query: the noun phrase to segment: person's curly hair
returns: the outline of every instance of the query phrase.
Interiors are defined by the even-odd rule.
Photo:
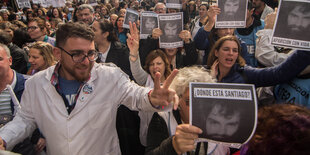
[[[277,104],[274,105],[263,107],[259,109],[258,116],[258,122],[256,132],[251,140],[248,144],[249,148],[246,154],[257,155],[275,155],[279,154],[284,155],[310,155],[310,146],[309,148],[310,140],[310,110],[299,106],[287,104]]]

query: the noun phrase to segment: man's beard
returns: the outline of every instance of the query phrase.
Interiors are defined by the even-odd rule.
[[[302,37],[308,34],[306,34],[308,30],[308,29],[301,26],[289,25],[288,24],[288,28],[289,32],[288,30],[289,36],[293,35],[291,36],[295,36],[299,37],[295,39],[298,39],[300,37]]]
[[[94,20],[93,20],[86,19],[82,20],[85,24],[92,25],[94,21]]]
[[[306,28],[299,26],[292,25],[288,25],[288,29],[295,33],[304,33],[306,29]]]
[[[77,67],[71,68],[67,67],[64,65],[61,66],[65,68],[62,69],[64,69],[75,78],[76,81],[83,82],[87,81],[89,79],[91,70],[93,66],[93,63],[90,63],[89,66],[81,64]],[[83,74],[77,74],[74,70],[74,69],[79,68],[86,68],[84,67],[88,67],[85,73],[84,71]]]
[[[236,15],[234,14],[235,15],[224,14],[226,15],[221,17],[226,19],[224,20],[226,21],[232,21],[236,20]]]
[[[146,28],[144,29],[145,33],[151,34],[153,29],[154,28]]]
[[[230,12],[226,12],[225,14],[228,18],[230,16],[233,17],[236,13],[237,12],[233,12],[229,11]]]
[[[230,141],[231,140],[231,136],[225,135],[211,134],[213,135],[208,135],[208,139],[209,138],[213,140],[227,142],[225,141]]]

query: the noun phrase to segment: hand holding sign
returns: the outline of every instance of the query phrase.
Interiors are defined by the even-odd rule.
[[[213,27],[215,23],[216,17],[219,13],[220,15],[221,10],[220,9],[217,5],[212,5],[207,12],[208,20],[207,24],[204,27],[204,29],[209,32]]]
[[[229,84],[219,83],[215,84],[211,83],[190,83],[190,94],[191,98],[190,105],[190,110],[192,114],[190,117],[190,124],[194,125],[198,127],[204,131],[199,137],[198,141],[207,141],[211,140],[215,143],[226,144],[231,147],[238,148],[249,140],[253,134],[255,130],[256,125],[257,109],[257,101],[255,95],[256,95],[254,85],[238,84]]]
[[[275,25],[275,21],[277,14],[277,9],[276,7],[274,12],[267,15],[264,21],[265,21],[265,27],[263,28],[268,29],[273,29],[274,23]]]
[[[191,33],[187,30],[183,30],[179,33],[179,37],[187,44],[190,43],[190,39],[192,38]]]
[[[216,15],[220,14],[221,13],[221,9],[216,5],[212,5],[212,7],[211,5],[207,12],[207,16],[210,18],[208,19],[215,22],[215,19]]]
[[[157,39],[163,34],[162,30],[158,28],[154,28],[152,31],[152,37],[153,39]]]
[[[195,147],[195,142],[194,140],[198,138],[198,134],[201,134],[202,132],[203,131],[199,128],[195,126],[192,126],[188,124],[182,124],[177,126],[175,135],[173,138],[173,142],[172,140],[174,150],[179,154],[194,150],[196,146]]]

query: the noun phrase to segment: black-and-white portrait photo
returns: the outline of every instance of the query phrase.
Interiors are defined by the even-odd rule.
[[[157,27],[158,27],[157,22],[158,24],[157,19],[156,17],[148,17],[143,19],[143,24],[142,26],[145,33],[151,34],[152,30]]]
[[[40,4],[41,2],[41,0],[33,0],[31,1],[35,4]]]
[[[166,3],[170,3],[181,4],[182,2],[182,0],[166,0]]]
[[[183,16],[182,12],[178,12],[180,13],[161,14],[158,15],[158,25],[161,30],[163,34],[159,37],[160,48],[174,48],[181,47],[183,46],[183,42],[181,38],[180,39],[179,34],[183,29]]]
[[[310,1],[304,1],[306,0],[298,1],[293,1],[283,0],[280,5],[279,11],[276,24],[274,31],[274,37],[285,38],[296,40],[300,40],[310,42],[310,33],[308,33],[310,29]]]
[[[26,7],[30,7],[30,3],[26,2],[24,2],[24,6]]]
[[[52,5],[51,2],[52,1],[45,0],[41,0],[40,3],[41,6],[43,7],[47,7],[51,5]]]
[[[182,0],[166,0],[166,7],[168,8],[181,9],[182,7]]]
[[[241,137],[243,133],[242,132],[239,128],[242,124],[241,123],[241,117],[246,113],[246,109],[241,107],[242,106],[236,106],[236,103],[224,102],[219,102],[215,103],[208,103],[212,105],[208,106],[205,106],[205,122],[204,131],[203,137],[214,140],[224,142],[228,142],[230,143],[235,142],[240,143],[244,142],[247,138],[247,136],[244,138]]]
[[[140,34],[140,38],[142,39],[146,39],[148,35],[152,34],[152,31],[153,29],[158,27],[158,23],[157,14],[153,12],[142,12],[141,15],[141,19]]]
[[[28,0],[18,0],[16,1],[17,3],[19,8],[21,8],[30,7],[31,5],[30,6],[30,1]]]
[[[92,6],[98,5],[97,0],[88,0],[88,4],[90,4]]]
[[[236,22],[241,22],[245,23],[246,17],[247,0],[220,0],[222,1],[218,1],[218,5],[221,10],[221,13],[218,15],[217,16],[216,22],[219,22],[224,23],[220,25],[226,25],[222,27],[239,27],[240,24],[233,23]],[[216,26],[218,26],[217,24]],[[235,22],[232,22],[233,21]]]
[[[161,29],[163,33],[164,34],[160,37],[162,42],[176,42],[181,40],[178,35],[181,31],[182,30],[182,26],[178,24],[178,20],[171,20],[169,21],[162,21],[160,24],[160,29]]]
[[[253,95],[255,95],[254,87],[248,86],[240,86],[230,84],[222,87],[221,84],[208,85],[200,84],[194,84],[192,88],[191,98],[191,118],[192,124],[202,129],[203,133],[198,138],[204,138],[215,142],[219,142],[235,144],[242,144],[248,141],[253,133],[254,133],[256,121],[256,102]]]
[[[125,28],[129,28],[129,22],[134,23],[134,22],[136,23],[138,21],[139,17],[139,13],[137,11],[130,9],[126,9],[125,19],[124,22],[123,27]]]
[[[61,7],[65,6],[66,0],[51,0],[51,3],[53,7]]]
[[[183,46],[183,42],[181,38],[180,39],[179,34],[183,29],[183,15],[180,11],[179,13],[161,14],[158,15],[158,20],[159,30],[160,28],[163,34],[159,37],[160,47],[163,48],[174,48],[181,47]]]

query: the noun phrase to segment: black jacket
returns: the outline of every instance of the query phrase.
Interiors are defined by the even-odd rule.
[[[169,136],[168,129],[167,125],[165,121],[158,113],[154,113],[154,114],[148,128],[147,141],[147,146],[145,152],[146,155],[177,155],[177,154],[174,149],[172,144],[172,140],[173,136]],[[178,110],[173,110],[173,115],[176,120],[178,124],[182,124],[181,118],[180,114]],[[195,151],[195,155],[198,155],[200,147],[196,147]],[[208,148],[208,143],[204,141],[204,148]],[[200,143],[198,143],[197,146],[200,146]]]
[[[9,48],[12,59],[12,63],[11,68],[15,70],[15,71],[19,73],[26,74],[28,69],[27,66],[28,61],[28,57],[24,50],[23,50],[16,45],[11,43],[11,44],[8,45],[8,49]]]
[[[127,74],[130,78],[132,80],[134,79],[131,72],[130,68],[129,55],[129,51],[126,45],[123,44],[117,41],[115,42],[111,42],[110,50],[109,51],[105,62],[108,63],[113,63],[117,66],[121,68],[121,70]],[[102,62],[101,61],[101,59],[100,54],[98,58],[96,61],[98,63]]]
[[[167,125],[165,121],[158,113],[154,113],[151,121],[148,128],[147,141],[147,146],[145,152],[146,155],[177,155],[177,154],[174,149],[172,143],[172,135],[170,138]],[[173,114],[178,124],[181,124],[181,121],[180,116],[178,111],[174,111]]]

